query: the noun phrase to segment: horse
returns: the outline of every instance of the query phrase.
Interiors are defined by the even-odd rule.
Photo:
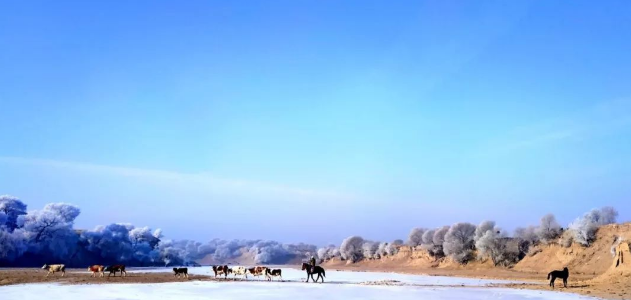
[[[563,279],[563,284],[566,289],[567,287],[567,280],[569,276],[569,271],[567,267],[566,267],[561,271],[557,270],[549,273],[547,279],[550,279],[550,284],[549,284],[554,290],[554,283],[557,277]]]
[[[312,270],[312,265],[306,263],[302,263],[302,267],[301,270],[306,270],[307,276],[307,278],[306,282],[309,282],[309,276],[314,282],[318,282],[319,279],[322,278],[322,284],[324,281],[325,275],[325,271],[322,267],[318,266],[314,266],[313,269],[313,273]],[[318,275],[317,279],[315,279],[314,281],[313,274],[317,274]]]

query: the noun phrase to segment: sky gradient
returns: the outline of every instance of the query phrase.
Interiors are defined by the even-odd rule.
[[[542,214],[554,212],[563,226],[590,209],[610,204],[619,210],[621,221],[631,221],[631,2],[625,1],[486,1],[315,1],[1,1],[0,9],[0,193],[18,196],[34,210],[49,202],[71,202],[83,208],[76,227],[122,222],[163,229],[168,237],[207,240],[214,238],[264,238],[288,242],[337,243],[353,233],[375,241],[405,238],[412,227],[435,227],[461,221],[477,223],[490,218],[506,229],[537,223]]]

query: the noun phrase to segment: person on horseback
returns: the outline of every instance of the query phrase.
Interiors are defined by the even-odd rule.
[[[309,262],[311,266],[311,272],[314,273],[315,273],[316,260],[314,256],[311,256],[310,260],[309,261]]]

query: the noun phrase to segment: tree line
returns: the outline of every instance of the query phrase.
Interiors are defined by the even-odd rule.
[[[15,196],[3,195],[0,199],[0,266],[34,266],[54,262],[80,267],[92,264],[105,264],[124,263],[131,266],[149,266],[182,265],[210,256],[216,262],[226,262],[239,257],[244,253],[250,253],[256,263],[276,263],[280,264],[307,257],[316,253],[317,246],[308,244],[289,244],[265,240],[230,240],[214,239],[205,243],[189,240],[176,240],[166,239],[160,229],[152,229],[148,227],[137,227],[131,224],[119,223],[98,226],[89,230],[74,229],[74,222],[81,212],[78,206],[66,203],[51,203],[38,210],[28,211],[25,203]]]
[[[527,255],[530,248],[535,245],[540,244],[558,243],[569,248],[574,242],[587,247],[595,241],[597,231],[600,226],[615,223],[619,213],[612,207],[604,207],[599,209],[594,209],[577,218],[566,228],[562,228],[553,214],[544,215],[537,226],[517,227],[511,236],[493,221],[484,221],[477,225],[466,222],[461,222],[451,225],[431,229],[423,228],[413,228],[409,234],[408,239],[405,245],[417,249],[423,249],[431,256],[437,258],[448,257],[459,263],[464,264],[476,259],[480,260],[491,259],[494,265],[510,266],[516,263]],[[404,243],[400,240],[396,240],[390,243],[366,240],[359,236],[350,236],[342,241],[339,247],[332,245],[318,249],[318,257],[323,261],[337,258],[352,262],[356,262],[363,259],[376,259],[394,255]]]

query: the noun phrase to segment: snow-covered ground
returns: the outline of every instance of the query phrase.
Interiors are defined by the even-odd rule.
[[[129,284],[77,285],[42,284],[0,286],[0,293],[2,300],[13,300],[36,299],[52,295],[56,298],[67,300],[108,300],[112,299],[125,300],[151,300],[155,299],[168,300],[189,300],[202,299],[207,300],[252,299],[263,300],[306,299],[351,300],[394,299],[399,300],[418,299],[441,300],[459,300],[463,299],[474,300],[483,299],[506,300],[580,300],[595,299],[569,294],[551,292],[516,290],[497,288],[422,287],[406,286],[368,286],[353,284],[314,284],[287,282],[210,282],[193,281],[189,282],[162,283],[158,284]]]

